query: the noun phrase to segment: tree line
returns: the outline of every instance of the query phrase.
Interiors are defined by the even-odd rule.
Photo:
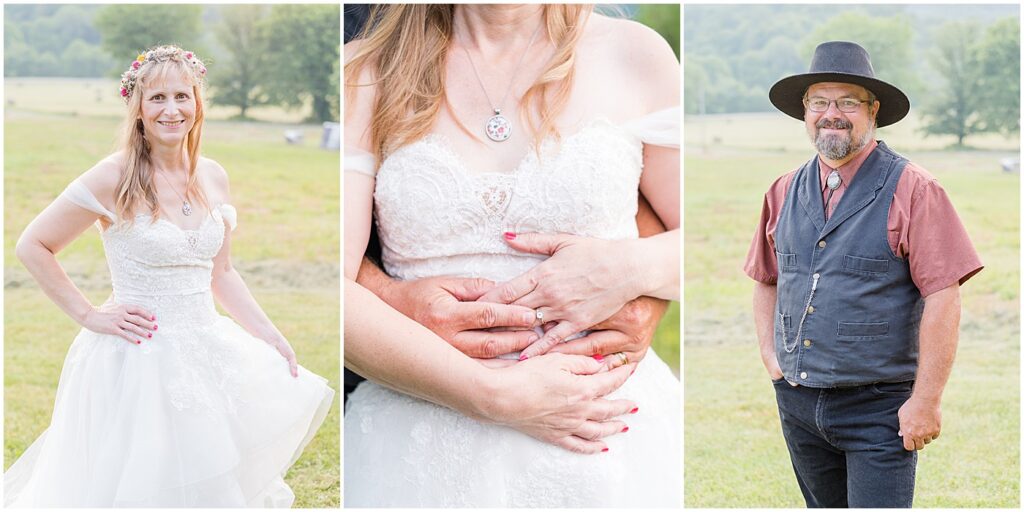
[[[70,5],[5,5],[5,76],[49,76],[82,77],[118,76],[141,51],[158,44],[175,44],[193,50],[203,58],[209,69],[211,99],[217,104],[238,107],[240,118],[246,118],[251,108],[263,105],[278,105],[293,109],[308,103],[312,106],[312,121],[326,121],[339,119],[340,46],[340,7],[336,5],[237,5],[212,6],[190,5],[139,5],[118,4],[102,6]]]
[[[910,96],[914,110],[921,115],[924,135],[953,135],[961,146],[968,135],[989,132],[1008,134],[1019,132],[1020,57],[1019,20],[1016,6],[912,6],[878,5],[849,8],[833,5],[796,5],[788,6],[690,6],[685,9],[685,113],[700,114],[773,111],[766,94],[772,83],[785,76],[805,72],[816,45],[826,40],[848,40],[857,42],[869,50],[877,77],[899,86]]]

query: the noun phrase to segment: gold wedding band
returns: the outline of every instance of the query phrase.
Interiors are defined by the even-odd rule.
[[[629,360],[627,355],[623,352],[619,352],[615,355],[618,355],[621,359],[621,365],[625,365],[629,363]]]

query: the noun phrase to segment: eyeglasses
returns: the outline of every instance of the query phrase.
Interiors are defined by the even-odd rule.
[[[816,97],[804,98],[803,102],[806,108],[814,112],[824,112],[828,110],[830,104],[834,102],[839,111],[846,113],[856,112],[862,103],[868,103],[870,100],[861,100],[853,98],[841,98],[834,100],[822,97]]]

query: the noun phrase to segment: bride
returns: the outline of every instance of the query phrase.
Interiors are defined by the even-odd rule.
[[[159,46],[142,54],[122,76],[120,93],[128,105],[121,151],[109,156],[79,177],[23,231],[15,252],[50,299],[82,327],[65,359],[50,425],[3,475],[6,507],[290,507],[294,496],[282,477],[322,423],[334,395],[324,379],[298,366],[292,347],[263,312],[230,262],[230,234],[236,223],[236,211],[230,204],[227,173],[215,161],[199,156],[204,110],[202,90],[206,68],[193,53],[174,46]],[[114,292],[106,303],[94,307],[68,277],[54,256],[95,222],[100,227]],[[217,314],[214,300],[239,323]]]
[[[679,64],[660,36],[634,23],[591,14],[589,7],[566,5],[389,5],[376,13],[364,38],[346,45],[345,213],[346,231],[345,365],[368,378],[349,397],[345,413],[345,507],[678,507],[681,486],[679,381],[653,352],[605,373],[601,358],[555,354],[638,296],[678,297],[679,234],[678,151],[678,135]],[[386,271],[404,281],[450,276],[480,278],[499,283],[479,300],[516,304],[536,316],[531,344],[495,360],[474,361],[378,299],[357,283],[374,213]],[[670,231],[637,240],[638,188]]]

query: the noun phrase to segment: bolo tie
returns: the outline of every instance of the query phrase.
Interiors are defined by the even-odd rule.
[[[824,212],[826,222],[828,219],[832,195],[842,184],[842,179],[838,170],[833,170],[828,176],[826,180],[826,184],[829,189],[828,195],[825,204]]]

